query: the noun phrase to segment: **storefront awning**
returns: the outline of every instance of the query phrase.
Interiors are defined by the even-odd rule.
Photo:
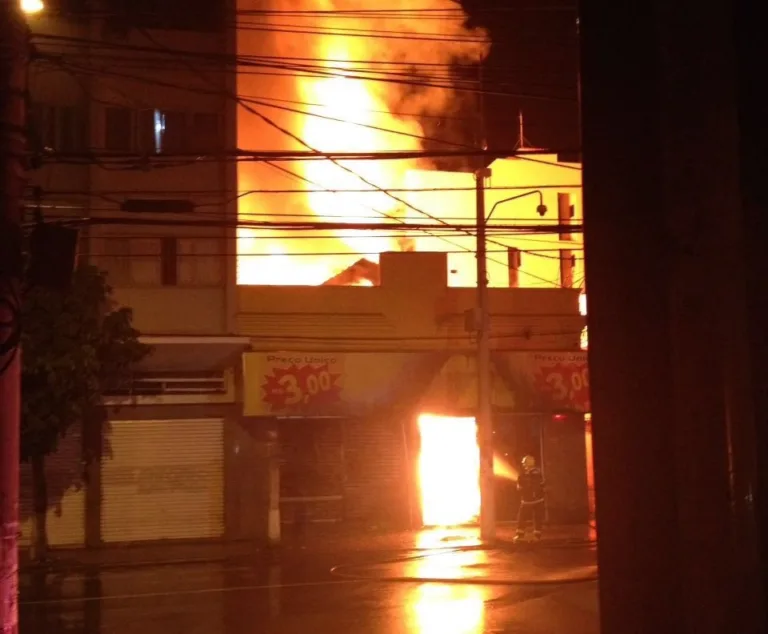
[[[139,341],[152,347],[152,352],[140,364],[138,368],[139,372],[177,372],[182,373],[215,371],[222,370],[239,362],[241,354],[250,347],[250,339],[245,337],[223,336],[141,336]]]

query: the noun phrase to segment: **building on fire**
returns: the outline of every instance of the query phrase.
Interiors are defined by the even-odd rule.
[[[394,523],[404,526],[472,521],[477,511],[472,313],[475,298],[473,235],[353,236],[340,233],[327,242],[294,239],[295,235],[235,235],[234,223],[210,222],[263,211],[254,204],[270,204],[269,214],[340,212],[352,220],[365,196],[294,191],[289,205],[271,197],[237,199],[238,188],[249,187],[230,160],[197,160],[236,146],[235,73],[212,62],[234,51],[234,30],[219,14],[190,11],[174,0],[146,11],[146,2],[119,3],[122,8],[81,15],[46,10],[30,18],[38,54],[30,73],[30,145],[37,169],[31,172],[28,204],[49,221],[78,221],[82,227],[80,255],[106,272],[117,301],[134,309],[134,323],[154,351],[137,370],[131,389],[109,397],[110,425],[97,431],[76,426],[45,464],[53,506],[48,513],[49,542],[54,547],[76,547],[186,539],[264,539],[274,527],[276,509],[284,525],[300,521]],[[489,240],[494,385],[493,400],[501,519],[508,519],[515,500],[509,478],[523,452],[539,457],[551,486],[548,511],[551,522],[582,521],[588,512],[584,415],[589,410],[588,377],[580,340],[584,320],[578,308],[583,278],[579,236],[568,232],[536,234],[532,226],[580,221],[580,167],[538,154],[494,162],[486,193],[492,224],[525,225],[531,230],[493,230]],[[470,222],[474,215],[473,175],[412,169],[399,173],[404,221],[422,220],[416,209],[431,209],[447,222]],[[21,467],[22,544],[29,543],[31,506],[30,473]],[[177,50],[207,58],[204,69],[171,54]],[[440,484],[450,483],[456,504],[446,508]],[[105,447],[101,460],[83,467],[83,456]],[[324,176],[314,161],[312,179]]]
[[[337,280],[321,286],[232,286],[233,324],[226,328],[226,284],[211,290],[155,286],[116,287],[118,298],[136,308],[136,321],[156,350],[137,375],[133,398],[126,404],[125,395],[115,395],[117,407],[106,436],[109,450],[86,484],[68,490],[59,509],[50,510],[50,539],[54,547],[181,539],[264,539],[269,535],[269,508],[279,508],[283,525],[302,521],[388,523],[404,526],[472,521],[477,509],[473,415],[475,406],[474,349],[471,318],[476,289],[452,285],[450,255],[438,252],[387,252],[363,269],[372,276],[368,285],[339,285]],[[493,396],[500,518],[509,521],[517,499],[510,478],[523,453],[539,457],[551,487],[548,511],[551,522],[578,522],[588,517],[588,503],[584,413],[589,411],[588,373],[580,341],[585,320],[580,311],[581,291],[563,271],[561,253],[553,252],[534,276],[554,275],[548,288],[534,286],[535,278],[522,272],[508,277],[510,286],[490,288],[494,386]],[[81,438],[75,434],[47,465],[52,480],[80,464]],[[454,508],[442,508],[429,500],[445,498],[444,492],[426,490],[428,482],[453,482],[463,501]],[[546,202],[557,210],[558,190],[546,193]],[[523,252],[522,264],[536,257]],[[455,453],[462,442],[470,452]]]
[[[461,422],[472,418],[476,404],[473,336],[466,317],[475,303],[475,289],[448,287],[449,270],[445,253],[382,253],[380,261],[380,284],[374,288],[333,286],[301,289],[286,287],[241,287],[238,332],[252,339],[252,350],[244,354],[244,426],[253,438],[276,430],[280,460],[280,508],[283,521],[360,521],[419,526],[446,510],[427,508],[423,477],[424,441],[437,441],[428,451],[437,457],[433,464],[445,481],[453,480],[461,459],[453,439],[469,438],[469,464],[476,449],[473,426],[468,436]],[[589,403],[585,354],[579,349],[583,318],[578,311],[579,289],[497,288],[490,293],[494,384],[493,402],[497,452],[502,473],[527,453],[540,457],[551,485],[549,511],[552,522],[585,521],[588,515],[584,422]],[[501,514],[507,520],[516,501],[507,480],[499,478]],[[477,487],[476,462],[474,476],[470,465],[464,486]],[[454,492],[442,491],[454,500],[462,494],[459,482]],[[432,435],[423,426],[436,421],[439,426]],[[473,520],[470,503],[468,515],[457,518],[459,523]],[[238,460],[254,460],[241,452]]]

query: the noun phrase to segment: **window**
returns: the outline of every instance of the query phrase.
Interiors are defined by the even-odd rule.
[[[217,238],[186,238],[164,237],[134,238],[106,237],[94,257],[95,262],[107,272],[110,284],[117,287],[136,286],[174,286],[215,287],[223,284],[224,270],[222,240]]]
[[[221,137],[222,133],[220,122],[220,115],[213,113],[194,113],[191,118],[191,124],[188,136],[188,142],[191,150],[207,153],[212,153],[222,149],[224,145]]]
[[[178,282],[178,260],[177,262],[178,246],[177,239],[172,237],[163,237],[161,244],[161,282],[163,286],[175,286]]]
[[[134,139],[134,114],[129,108],[109,107],[105,109],[105,133],[104,146],[108,150],[119,152],[131,152],[135,150]]]
[[[30,140],[33,145],[38,151],[49,150],[53,150],[56,144],[56,122],[55,107],[41,104],[34,104],[30,113],[30,120],[28,124]]]
[[[156,238],[132,238],[130,249],[130,262],[131,276],[133,284],[139,286],[157,286],[160,282],[160,239]]]
[[[221,29],[224,23],[224,12],[222,3],[209,0],[164,0],[160,3],[155,0],[109,0],[108,5],[112,5],[116,9],[121,9],[124,14],[123,19],[129,27],[174,30],[190,30],[204,32],[211,32]]]
[[[161,281],[161,247],[159,238],[137,238],[105,237],[98,256],[93,257],[97,262],[108,274],[108,280],[110,284],[117,287],[136,286],[159,286]]]
[[[156,130],[157,113],[157,109],[142,109],[138,111],[137,122],[137,144],[136,149],[141,153],[146,155],[160,152],[159,143],[162,139],[161,135],[163,131],[160,131],[160,139],[158,139],[158,134]],[[161,125],[163,120],[160,120]]]
[[[94,259],[101,260],[101,265],[107,273],[109,283],[115,286],[127,286],[131,285],[131,280],[130,239],[126,238],[117,238],[107,237],[102,240],[103,247]]]
[[[77,107],[61,107],[57,109],[57,149],[62,152],[80,152],[86,149],[87,144],[86,125],[85,118],[82,111]]]
[[[178,261],[179,283],[186,286],[220,286],[223,282],[223,257],[220,240],[215,238],[189,238],[178,240]]]
[[[56,106],[37,104],[32,106],[28,128],[31,146],[37,151],[53,151],[65,153],[72,153],[84,151],[88,147],[87,136],[86,119],[82,109],[74,106]]]
[[[164,111],[164,119],[163,152],[172,153],[183,153],[187,151],[187,145],[186,141],[187,133],[187,116],[185,113],[170,111]]]
[[[112,151],[151,154],[165,153],[172,154],[183,154],[191,151],[212,152],[223,148],[221,117],[215,113],[190,113],[157,109],[145,109],[133,110],[109,106],[105,111],[105,148]],[[49,136],[53,134],[46,129],[45,134]],[[48,121],[47,117],[42,117],[42,121]]]

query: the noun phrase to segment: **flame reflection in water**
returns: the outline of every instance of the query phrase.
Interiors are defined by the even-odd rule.
[[[481,588],[469,586],[429,584],[420,586],[413,591],[411,609],[412,633],[417,634],[478,634],[483,631],[485,616],[484,594]]]
[[[451,585],[435,583],[421,585],[411,591],[408,597],[410,622],[412,634],[478,634],[484,630],[486,589],[478,586]],[[406,574],[422,578],[456,578],[467,575],[468,571],[465,566],[485,563],[486,557],[485,552],[473,550],[441,553],[440,549],[457,548],[480,545],[478,531],[475,527],[426,529],[419,534],[416,546],[421,549],[435,549],[435,555],[416,560],[408,567]]]

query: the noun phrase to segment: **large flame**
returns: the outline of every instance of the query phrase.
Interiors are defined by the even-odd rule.
[[[432,76],[454,60],[480,60],[489,48],[484,32],[467,30],[458,5],[451,0],[429,0],[416,11],[408,0],[370,0],[364,3],[341,0],[272,0],[265,15],[263,1],[239,0],[238,55],[285,60],[289,70],[253,75],[245,68],[238,76],[238,93],[244,97],[265,97],[276,103],[292,102],[301,113],[254,107],[271,118],[275,126],[241,110],[238,123],[239,147],[278,150],[307,150],[307,146],[321,152],[356,152],[411,151],[420,149],[424,132],[415,113],[442,114],[456,105],[451,89],[376,80],[385,68],[390,78],[400,72],[411,78],[419,68],[431,67]],[[407,174],[415,168],[427,166],[405,161],[352,161],[339,164],[326,159],[275,166],[242,163],[238,168],[239,190],[301,187],[312,192],[280,197],[256,194],[241,197],[238,211],[245,220],[283,219],[287,216],[342,222],[400,222],[408,216],[407,206],[381,190],[408,188]],[[313,240],[277,232],[270,234],[241,230],[237,247],[242,256],[238,262],[238,281],[242,284],[320,284],[355,263],[362,255],[375,262],[382,251],[413,249],[412,240],[396,238],[392,232],[315,232]],[[424,19],[439,9],[448,19]],[[280,266],[268,257],[280,252]],[[355,192],[333,193],[338,190],[363,190]]]
[[[424,414],[418,418],[421,445],[418,468],[421,493],[423,524],[427,526],[457,526],[478,520],[480,509],[479,466],[479,454],[475,419],[471,417],[447,417]]]
[[[425,526],[447,527],[467,525],[476,521],[480,513],[479,454],[476,419],[472,417],[453,417],[423,414],[418,417],[420,440],[420,451],[418,467],[423,522]],[[492,462],[495,477],[516,481],[519,472],[495,451]],[[436,547],[440,539],[449,537],[448,533],[432,532],[422,536],[434,540],[429,546]]]

